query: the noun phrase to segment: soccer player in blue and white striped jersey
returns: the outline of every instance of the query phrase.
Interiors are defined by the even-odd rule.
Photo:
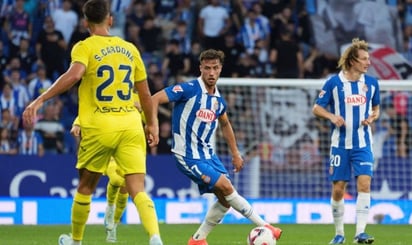
[[[272,226],[262,219],[253,209],[246,199],[239,195],[230,181],[230,177],[222,162],[214,152],[212,139],[219,124],[225,139],[232,154],[232,162],[236,173],[243,168],[243,159],[238,149],[234,133],[226,112],[227,106],[216,85],[221,72],[224,59],[224,52],[209,49],[202,52],[199,57],[201,74],[199,78],[167,87],[153,95],[153,104],[157,112],[159,104],[174,102],[172,118],[172,127],[173,139],[172,150],[177,161],[177,168],[198,185],[200,193],[214,193],[218,200],[209,209],[203,222],[188,242],[189,245],[207,245],[206,238],[211,231],[222,219],[231,206],[236,210],[258,226],[265,226],[272,230],[275,237],[279,239],[282,231],[278,228]]]
[[[331,136],[330,163],[329,174],[333,184],[331,202],[336,235],[329,244],[342,244],[344,240],[344,194],[348,182],[351,178],[352,170],[357,181],[356,224],[356,230],[355,243],[368,244],[373,243],[374,238],[365,232],[370,206],[370,189],[373,172],[372,134],[370,125],[379,118],[380,94],[378,80],[365,74],[370,64],[367,42],[354,38],[352,44],[344,52],[340,58],[338,66],[341,70],[339,73],[328,78],[320,92],[313,108],[314,115],[327,119],[331,122],[332,131]]]

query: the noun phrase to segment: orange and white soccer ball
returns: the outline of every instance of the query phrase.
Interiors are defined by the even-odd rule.
[[[247,244],[250,245],[276,245],[276,240],[271,230],[265,227],[261,226],[260,227],[256,227],[251,230],[247,238]]]

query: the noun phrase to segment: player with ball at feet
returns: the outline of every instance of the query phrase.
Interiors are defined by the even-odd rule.
[[[207,245],[206,238],[211,231],[222,219],[231,206],[233,208],[258,226],[265,226],[271,230],[276,239],[280,238],[282,230],[272,226],[257,214],[247,200],[238,194],[231,182],[229,174],[221,161],[215,153],[211,140],[216,132],[219,123],[224,137],[232,154],[232,162],[236,173],[242,170],[244,162],[238,149],[234,133],[226,112],[227,106],[216,85],[221,72],[224,59],[224,52],[211,49],[202,52],[199,57],[201,74],[199,78],[167,87],[152,96],[153,104],[156,112],[158,109],[158,105],[170,102],[174,102],[172,121],[173,142],[172,147],[178,169],[198,185],[200,193],[214,193],[217,199],[207,212],[205,219],[198,229],[188,241],[188,245]]]

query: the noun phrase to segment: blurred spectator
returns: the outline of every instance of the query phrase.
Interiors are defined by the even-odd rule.
[[[151,15],[156,18],[156,24],[162,28],[162,33],[164,34],[164,38],[168,38],[169,37],[171,32],[175,27],[176,10],[178,6],[178,0],[149,0],[148,3],[148,8],[152,10],[149,12],[153,14]]]
[[[241,28],[241,29],[238,35],[239,42],[243,45],[248,54],[253,54],[254,52],[256,41],[261,40],[263,40],[265,46],[267,47],[268,42],[269,38],[266,28],[261,21],[259,21],[257,17],[258,17],[256,12],[252,9],[250,9],[244,23]]]
[[[186,34],[191,40],[193,37],[195,32],[197,16],[197,2],[189,0],[181,0],[178,2],[178,6],[176,12],[176,16],[175,21],[179,26],[179,22],[183,22],[186,23]]]
[[[129,14],[131,10],[133,5],[132,6],[133,1],[129,0],[112,0],[111,3],[111,13],[113,17],[112,33],[113,32],[123,38],[125,34],[125,28],[127,15]]]
[[[396,110],[394,106],[393,101],[391,101],[382,105],[384,112],[389,116],[389,120],[391,129],[391,135],[395,138],[396,146],[396,156],[403,158],[409,157],[409,148],[411,141],[411,136],[410,127],[408,119],[404,116],[396,112]]]
[[[212,48],[217,49],[222,49],[222,45],[224,41],[224,36],[226,32],[230,30],[231,26],[231,22],[228,11],[220,5],[220,0],[208,0],[208,4],[202,8],[201,8],[198,21],[198,28],[199,30],[198,35],[201,39],[203,48],[206,49]]]
[[[64,153],[64,133],[65,129],[62,123],[58,120],[60,111],[58,105],[55,103],[50,103],[45,105],[43,118],[42,118],[36,123],[35,128],[36,131],[39,132],[42,137],[44,144],[45,153],[54,154],[59,154]]]
[[[4,44],[0,39],[0,71],[2,71],[6,68],[8,61],[8,57],[4,48]],[[0,72],[2,73],[4,72],[2,72]]]
[[[73,32],[71,36],[70,40],[68,44],[68,50],[69,52],[66,52],[69,54],[74,45],[78,42],[83,40],[90,36],[90,34],[87,28],[85,26],[84,19],[82,16],[82,19],[81,17],[77,26]]]
[[[32,25],[29,14],[24,10],[24,0],[15,0],[14,5],[12,9],[6,17],[6,30],[8,31],[8,35],[10,39],[10,54],[14,54],[18,49],[22,38],[30,39],[32,34]]]
[[[43,61],[46,66],[47,72],[47,77],[53,80],[57,78],[61,74],[65,73],[66,61],[66,54],[67,44],[64,39],[63,34],[59,31],[55,29],[53,20],[50,16],[46,17],[43,30],[40,33],[36,44],[36,48],[37,56]]]
[[[46,90],[52,85],[52,81],[48,78],[46,76],[46,70],[45,66],[41,65],[37,67],[36,76],[29,82],[28,87],[29,94],[30,98],[30,100],[32,100],[36,98],[42,93]]]
[[[77,14],[72,8],[72,4],[71,0],[63,0],[62,7],[57,9],[53,11],[51,15],[55,25],[56,30],[61,32],[66,43],[69,43],[70,41],[71,36],[78,24],[79,18]]]
[[[275,75],[276,78],[303,78],[304,70],[304,63],[302,51],[296,41],[292,38],[292,34],[290,30],[286,28],[284,28],[281,33],[281,39],[276,42],[275,45],[270,48],[270,56],[269,60],[272,63],[276,70]]]
[[[141,28],[140,26],[134,23],[132,23],[127,26],[125,41],[126,40],[130,42],[136,46],[139,50],[140,51],[142,51],[142,46],[143,46],[142,42],[140,38],[140,34]]]
[[[268,42],[270,38],[271,29],[270,22],[269,18],[262,14],[263,9],[262,8],[262,4],[259,2],[253,2],[251,8],[255,12],[256,16],[256,20],[259,25],[262,26],[263,30],[265,34],[266,40],[264,41]]]
[[[1,110],[8,109],[12,117],[15,118],[14,120],[20,121],[20,116],[19,116],[23,109],[18,103],[18,99],[13,92],[13,88],[11,84],[7,82],[3,85],[2,91],[0,93],[0,106]]]
[[[235,34],[234,34],[230,32],[225,35],[224,42],[224,44],[222,50],[225,54],[225,60],[224,69],[222,69],[221,76],[224,77],[231,77],[236,73],[237,69],[237,67],[239,64],[240,57],[245,51],[244,47],[236,41]]]
[[[30,100],[29,94],[25,81],[20,77],[20,73],[18,69],[14,69],[11,71],[10,82],[11,86],[12,84],[14,98],[17,100],[17,104],[19,109],[18,112],[18,116],[20,116],[23,111],[23,110],[28,104]]]
[[[187,76],[192,77],[196,77],[200,76],[200,68],[199,56],[202,50],[202,49],[201,45],[199,41],[192,41],[191,46],[190,53],[189,51],[188,55],[190,66],[190,68],[187,74]],[[226,57],[225,60],[226,62]]]
[[[153,17],[149,16],[145,18],[144,23],[141,29],[140,30],[139,35],[142,46],[141,48],[141,52],[156,53],[160,50],[163,45],[163,40],[162,29],[159,27],[155,25],[155,22]]]
[[[190,61],[187,55],[184,54],[180,49],[178,41],[173,39],[168,42],[166,49],[166,53],[162,65],[162,73],[166,75],[170,79],[169,84],[175,83],[178,75],[185,74],[189,71],[190,67]]]
[[[20,59],[17,57],[12,57],[4,70],[2,71],[5,81],[10,83],[11,82],[11,78],[12,72],[13,71],[17,70],[18,71],[20,75],[20,79],[24,80],[26,79],[28,75],[24,69],[22,69]]]
[[[12,56],[19,58],[21,66],[21,69],[24,70],[25,74],[27,74],[27,76],[26,80],[27,80],[31,79],[34,74],[33,69],[37,60],[34,50],[30,50],[30,40],[28,39],[22,38],[20,42],[20,44],[19,48],[15,54]]]
[[[127,15],[126,20],[126,24],[125,28],[126,32],[126,38],[133,38],[128,35],[127,30],[128,30],[130,26],[136,26],[136,25],[140,28],[143,26],[145,18],[150,15],[147,14],[145,3],[141,1],[135,1],[132,6],[132,8],[129,14]]]
[[[231,75],[234,77],[257,77],[258,71],[257,72],[257,67],[258,63],[257,58],[255,55],[250,55],[246,53],[243,53],[239,58],[239,63],[236,67],[236,71]]]
[[[188,35],[187,27],[187,23],[184,21],[178,21],[175,29],[173,29],[171,35],[169,39],[170,40],[175,39],[173,40],[178,40],[181,51],[185,54],[189,54],[191,50],[191,37],[192,36]]]
[[[3,108],[2,110],[1,108],[0,127],[3,128],[4,128],[8,130],[9,132],[9,136],[14,142],[16,139],[19,126],[19,118],[12,115],[9,109],[7,108]]]
[[[271,20],[271,35],[270,39],[271,41],[271,45],[272,47],[276,41],[281,39],[281,32],[286,29],[290,28],[288,23],[294,23],[293,18],[292,11],[291,7],[287,6],[285,6],[281,11],[279,14],[274,15],[272,19]],[[294,30],[290,30],[292,32],[292,36]]]
[[[20,130],[18,134],[18,141],[17,139],[18,150],[19,154],[26,155],[35,155],[40,156],[40,157],[44,155],[45,151],[44,152],[43,140],[40,134],[34,130],[33,126],[23,123],[23,129]]]
[[[16,143],[11,140],[9,130],[6,128],[0,127],[0,154],[4,154],[11,155],[17,154],[17,150]]]

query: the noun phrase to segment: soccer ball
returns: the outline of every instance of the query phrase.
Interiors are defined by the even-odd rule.
[[[271,230],[265,227],[261,226],[260,227],[256,227],[251,230],[247,238],[247,244],[250,245],[276,245],[276,240]]]

